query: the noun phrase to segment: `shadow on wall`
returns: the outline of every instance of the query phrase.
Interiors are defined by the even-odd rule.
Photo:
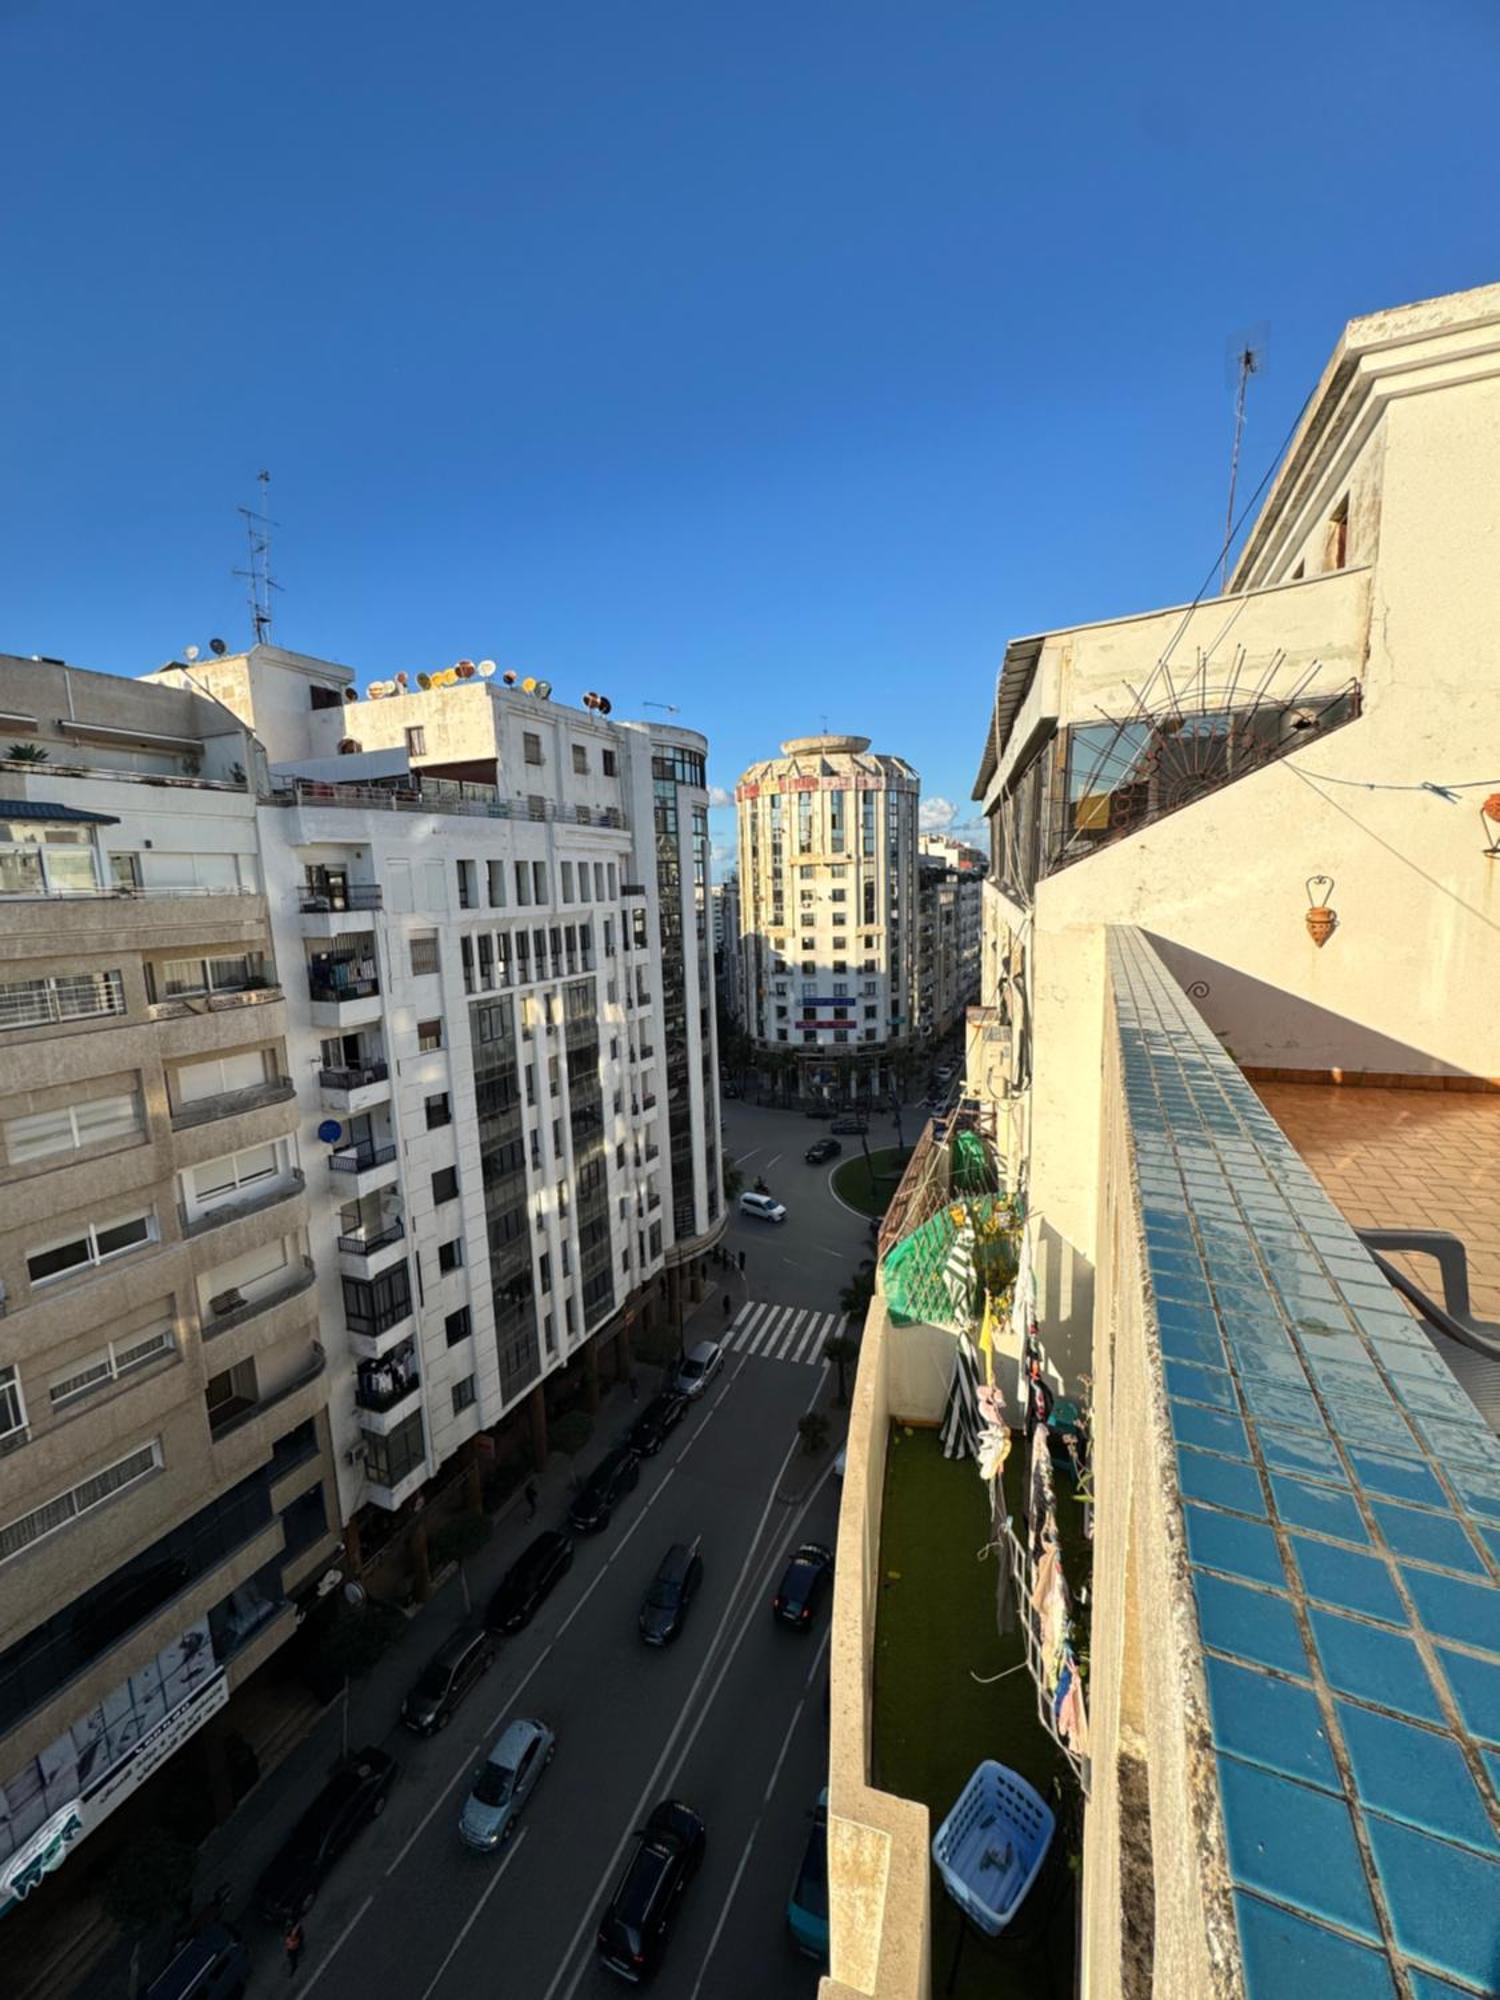
[[[1236,1064],[1320,1071],[1339,1069],[1357,1074],[1461,1076],[1467,1072],[1357,1022],[1149,930],[1142,932]]]
[[[1037,1221],[1033,1250],[1037,1294],[1036,1310],[1044,1351],[1065,1388],[1075,1387],[1079,1373],[1093,1373],[1093,1344],[1094,1264],[1042,1216]]]

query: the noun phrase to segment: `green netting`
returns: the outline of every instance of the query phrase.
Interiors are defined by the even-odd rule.
[[[882,1268],[887,1304],[896,1323],[924,1323],[971,1331],[978,1322],[984,1284],[998,1293],[1014,1274],[1014,1218],[1009,1204],[998,1194],[984,1193],[948,1203],[896,1244],[886,1255]]]
[[[994,1193],[995,1177],[984,1144],[978,1134],[970,1130],[961,1130],[955,1134],[952,1144],[951,1164],[952,1186],[958,1193],[983,1194]]]

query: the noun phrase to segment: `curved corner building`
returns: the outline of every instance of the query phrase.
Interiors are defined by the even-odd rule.
[[[901,758],[871,751],[866,737],[828,734],[787,740],[780,756],[748,767],[737,785],[745,1025],[774,1081],[802,1096],[870,1097],[890,1089],[898,1061],[913,1042],[918,944],[917,900],[918,774]]]

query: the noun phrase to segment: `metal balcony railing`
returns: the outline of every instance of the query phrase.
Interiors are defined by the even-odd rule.
[[[357,1256],[368,1257],[377,1251],[403,1239],[405,1233],[403,1220],[399,1218],[383,1226],[374,1234],[356,1233],[338,1236],[337,1245],[340,1252]]]
[[[202,1337],[210,1339],[272,1310],[290,1298],[310,1288],[315,1279],[315,1269],[311,1259],[304,1256],[297,1260],[296,1266],[284,1281],[269,1291],[247,1300],[235,1290],[218,1295],[224,1302],[224,1310],[216,1310],[215,1300],[211,1299],[200,1317]]]
[[[310,1344],[309,1360],[298,1373],[273,1392],[251,1398],[240,1398],[221,1406],[219,1412],[210,1412],[209,1420],[211,1436],[216,1443],[258,1416],[274,1408],[322,1374],[326,1367],[326,1353],[321,1343],[315,1341]]]
[[[390,1068],[384,1059],[355,1066],[319,1069],[318,1079],[321,1086],[331,1090],[349,1091],[388,1080]]]
[[[358,1408],[378,1414],[393,1408],[420,1387],[420,1376],[414,1367],[408,1370],[383,1369],[378,1365],[360,1370],[356,1380],[355,1402]]]
[[[305,887],[298,892],[298,909],[302,914],[377,911],[383,909],[383,890],[380,884],[355,883],[338,890],[320,891]]]
[[[289,1169],[268,1186],[261,1186],[191,1215],[183,1204],[179,1204],[179,1215],[184,1235],[193,1237],[291,1199],[305,1188],[305,1177],[301,1169]]]
[[[388,1163],[396,1158],[397,1148],[395,1142],[378,1142],[370,1141],[329,1153],[328,1160],[330,1170],[339,1173],[357,1173]]]
[[[378,995],[381,990],[378,978],[351,979],[338,981],[319,980],[310,973],[308,987],[310,1000],[317,1002],[329,1002],[337,1004]]]
[[[295,1086],[288,1078],[278,1078],[261,1084],[223,1093],[174,1108],[171,1113],[171,1124],[174,1131],[186,1130],[220,1118],[235,1115],[288,1100],[295,1095]]]

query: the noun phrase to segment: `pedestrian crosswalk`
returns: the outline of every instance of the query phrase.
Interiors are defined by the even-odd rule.
[[[741,1309],[723,1340],[725,1350],[793,1364],[820,1366],[823,1362],[823,1350],[828,1338],[849,1332],[847,1314],[750,1301]]]

